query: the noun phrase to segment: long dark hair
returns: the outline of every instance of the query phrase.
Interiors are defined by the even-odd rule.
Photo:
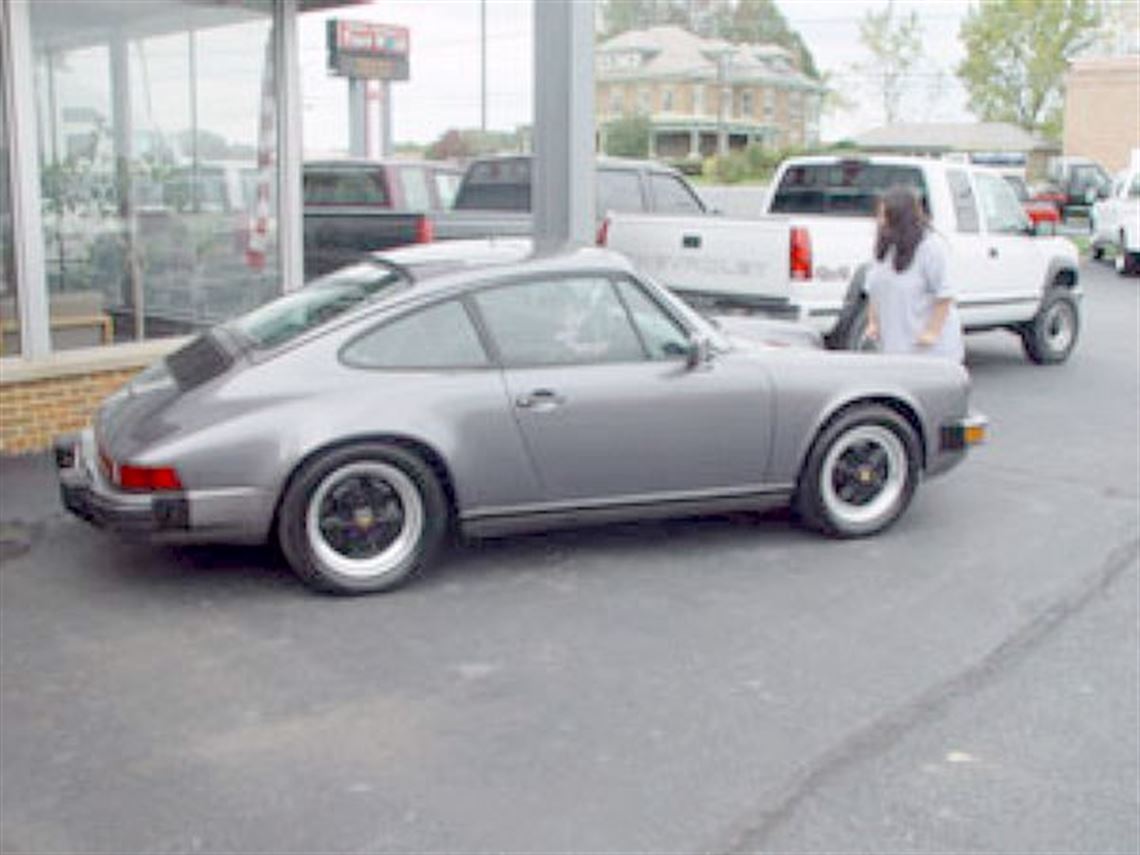
[[[881,215],[875,241],[874,255],[877,261],[884,261],[889,249],[894,248],[893,265],[896,271],[901,272],[908,268],[912,262],[914,255],[928,228],[928,221],[923,211],[919,197],[911,187],[903,185],[894,185],[885,191],[879,202]]]

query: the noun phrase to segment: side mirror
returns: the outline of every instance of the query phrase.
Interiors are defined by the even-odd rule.
[[[711,357],[711,342],[706,338],[697,334],[693,334],[688,341],[688,347],[685,354],[686,358],[686,369],[693,370],[708,362]]]

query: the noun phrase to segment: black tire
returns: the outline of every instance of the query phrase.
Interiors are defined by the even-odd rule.
[[[1026,356],[1036,364],[1058,364],[1067,360],[1076,345],[1080,330],[1080,317],[1077,303],[1064,286],[1054,286],[1047,291],[1034,318],[1021,328],[1021,338]]]
[[[1115,268],[1118,274],[1124,276],[1133,276],[1140,275],[1140,253],[1128,252],[1126,248],[1126,244],[1123,232],[1122,232],[1118,241],[1115,258]]]
[[[430,563],[446,535],[449,517],[447,497],[431,467],[415,454],[403,448],[384,443],[360,443],[330,451],[306,463],[294,476],[283,498],[278,519],[278,536],[283,552],[296,574],[314,589],[341,594],[372,593],[396,588]]]
[[[796,515],[807,526],[835,538],[865,537],[883,531],[895,522],[908,506],[916,489],[921,467],[921,446],[913,428],[900,414],[884,406],[867,404],[855,407],[843,413],[824,428],[814,442],[801,471],[793,505]]]

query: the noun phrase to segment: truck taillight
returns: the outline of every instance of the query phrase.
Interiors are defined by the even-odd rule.
[[[434,241],[434,231],[432,221],[426,216],[422,216],[417,220],[415,243],[428,243]]]
[[[602,222],[598,229],[596,237],[596,246],[603,247],[607,246],[609,225],[609,219],[607,216]]]
[[[806,227],[791,227],[790,232],[789,257],[789,275],[794,280],[809,280],[813,277],[812,264],[812,254],[810,234]]]

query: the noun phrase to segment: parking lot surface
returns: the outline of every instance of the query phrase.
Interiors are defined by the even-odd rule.
[[[1085,263],[1085,329],[1072,361],[1049,369],[1029,364],[1013,336],[995,332],[967,339],[976,406],[991,418],[992,439],[948,476],[926,483],[900,524],[876,539],[837,543],[798,529],[781,513],[617,526],[457,546],[439,569],[393,594],[345,600],[312,594],[267,549],[161,548],[121,543],[61,513],[45,457],[0,460],[0,851],[7,852],[731,852],[776,851],[1136,852],[1139,848],[1137,603],[1140,596],[1140,283]]]

